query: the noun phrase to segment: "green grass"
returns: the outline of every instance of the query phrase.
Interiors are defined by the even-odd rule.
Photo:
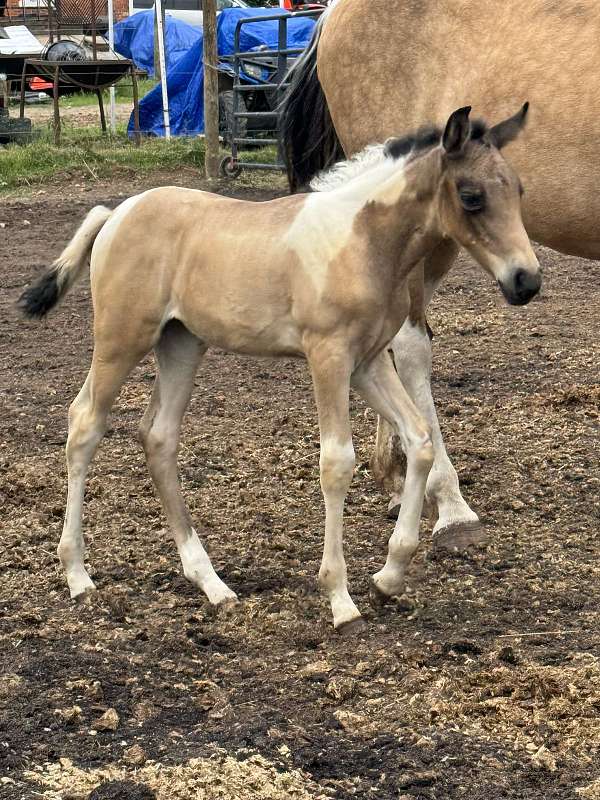
[[[35,140],[25,145],[13,144],[0,149],[0,192],[4,193],[76,175],[95,180],[130,172],[138,174],[163,170],[176,170],[185,165],[202,171],[204,165],[205,139],[176,137],[168,141],[157,138],[143,138],[141,146],[137,148],[127,136],[125,123],[118,125],[116,135],[103,136],[97,126],[76,127],[63,120],[60,146],[54,145],[51,126],[37,126]],[[281,182],[281,173],[245,171],[237,181],[242,185],[268,188]],[[242,152],[242,160],[270,162],[275,160],[276,153],[274,147]]]
[[[125,169],[141,172],[181,167],[186,164],[200,169],[204,163],[204,140],[197,138],[174,138],[169,141],[153,138],[143,139],[141,147],[135,147],[127,137],[125,125],[119,125],[115,136],[102,136],[96,127],[75,128],[63,122],[60,147],[53,145],[51,129],[42,129],[35,141],[24,145],[12,145],[0,150],[0,190],[5,191],[48,181],[60,175],[82,173],[97,179],[109,176]]]

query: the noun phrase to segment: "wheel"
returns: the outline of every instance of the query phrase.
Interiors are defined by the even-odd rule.
[[[225,145],[230,147],[232,140],[232,135],[234,118],[233,113],[233,89],[220,92],[218,97],[219,103],[219,131]],[[244,139],[247,135],[248,122],[247,118],[237,118],[237,136]],[[244,112],[247,110],[244,97],[241,94],[238,99],[238,112]]]
[[[242,173],[242,167],[234,160],[232,156],[227,156],[220,162],[220,172],[223,177],[232,178],[236,178]]]

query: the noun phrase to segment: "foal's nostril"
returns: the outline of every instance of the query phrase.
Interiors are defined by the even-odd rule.
[[[503,292],[508,302],[514,305],[522,305],[528,303],[538,292],[541,286],[541,274],[539,270],[534,272],[529,271],[522,268],[518,268],[512,274],[506,283],[502,282],[500,284]]]
[[[527,282],[528,274],[524,269],[518,269],[515,274],[515,279],[514,277],[515,285],[516,292],[520,292],[522,288],[525,288]]]

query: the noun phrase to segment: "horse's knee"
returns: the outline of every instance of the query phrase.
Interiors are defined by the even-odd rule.
[[[355,465],[355,454],[351,440],[340,442],[334,438],[323,442],[321,446],[320,466],[321,484],[324,491],[346,491],[351,482]]]

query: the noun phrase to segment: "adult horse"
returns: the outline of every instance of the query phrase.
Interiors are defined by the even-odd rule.
[[[596,1],[522,0],[373,0],[339,0],[320,21],[310,48],[293,69],[282,122],[291,188],[308,183],[315,173],[345,152],[348,157],[366,145],[429,121],[442,122],[451,109],[469,100],[477,114],[504,113],[515,97],[532,101],[527,130],[506,152],[520,176],[525,189],[522,218],[532,239],[563,252],[591,258],[600,258],[600,208],[598,143],[600,139],[600,66],[597,55],[600,38],[600,7]],[[438,518],[434,528],[434,544],[450,547],[465,547],[484,538],[478,518],[461,496],[457,475],[446,453],[430,389],[431,347],[425,320],[426,306],[457,255],[457,246],[447,240],[412,275],[410,317],[391,345],[396,365],[410,395],[433,429],[435,460],[427,485],[427,498],[438,506]],[[390,512],[398,509],[401,459],[389,429],[380,423],[372,468],[391,492]]]

